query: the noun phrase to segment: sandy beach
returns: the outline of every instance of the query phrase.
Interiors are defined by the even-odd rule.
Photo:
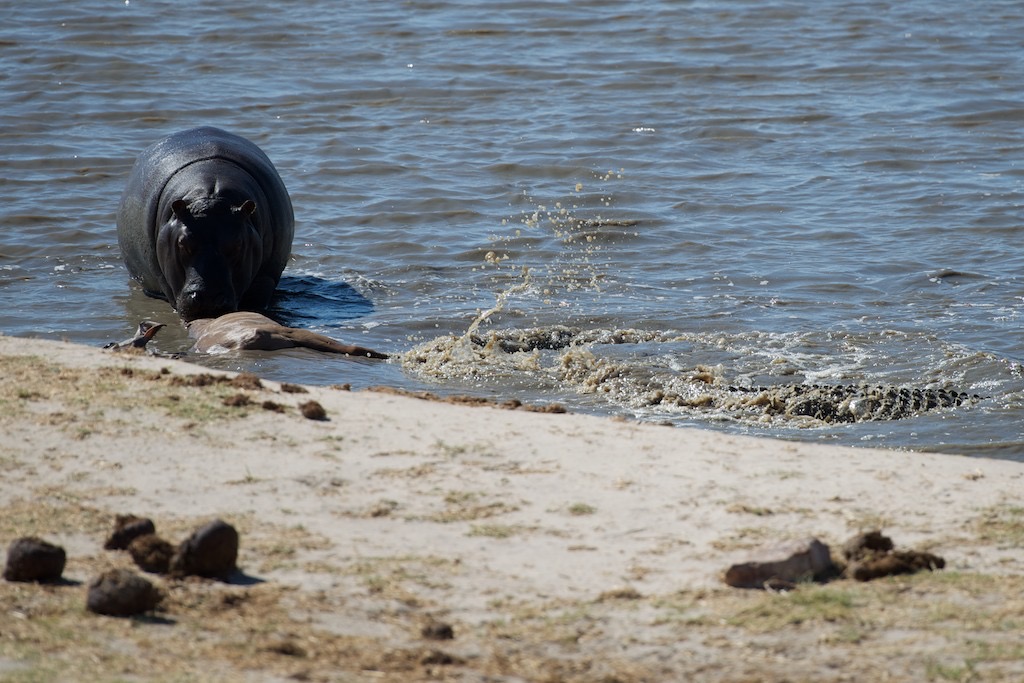
[[[184,362],[39,340],[0,337],[1,544],[31,534],[64,546],[69,557],[62,585],[0,582],[0,680],[483,681],[661,681],[1019,680],[1024,677],[1024,503],[1024,464],[1009,461],[776,441],[508,406],[478,406],[374,390],[294,386],[223,375]],[[147,616],[119,620],[85,612],[85,584],[104,568],[133,565],[126,553],[102,549],[116,514],[149,516],[163,537],[178,542],[199,524],[220,517],[240,530],[239,577],[230,582],[148,576],[166,594],[161,609]],[[852,534],[880,528],[901,547],[926,550],[946,558],[946,569],[864,583],[846,579],[779,592],[734,589],[722,584],[721,572],[766,544],[814,536],[836,549]],[[313,400],[322,406],[327,419],[307,419],[299,406]]]

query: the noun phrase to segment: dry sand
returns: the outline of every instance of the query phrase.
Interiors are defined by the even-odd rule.
[[[0,583],[0,680],[290,680],[641,681],[1024,680],[1024,464],[1007,461],[786,442],[572,415],[462,405],[378,391],[285,387],[265,380],[260,389],[178,361],[0,335],[1,545],[20,535],[37,535],[65,546],[69,557],[63,586]],[[127,621],[84,612],[84,584],[105,567],[132,565],[126,554],[101,549],[118,513],[149,516],[162,536],[177,542],[198,524],[220,516],[242,533],[241,576],[230,583],[153,579],[167,595],[161,612]],[[928,550],[946,558],[947,570],[865,583],[842,580],[778,594],[727,588],[720,581],[721,572],[765,543],[814,535],[835,548],[855,531],[881,528],[901,546]],[[327,420],[306,419],[298,406],[313,399],[323,406]]]

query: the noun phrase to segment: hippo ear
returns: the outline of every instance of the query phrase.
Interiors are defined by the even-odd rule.
[[[171,207],[174,214],[180,221],[183,221],[190,216],[187,202],[181,199],[172,202]]]
[[[235,211],[241,214],[243,218],[251,216],[256,212],[256,206],[253,200],[245,200],[240,206],[235,209]]]

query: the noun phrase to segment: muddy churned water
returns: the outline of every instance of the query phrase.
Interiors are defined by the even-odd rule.
[[[185,351],[190,343],[169,304],[145,297],[121,264],[114,224],[119,197],[137,152],[167,132],[211,124],[246,136],[266,150],[289,187],[296,213],[296,241],[272,314],[284,322],[398,355],[390,362],[351,361],[307,351],[188,356],[211,367],[252,370],[271,379],[327,384],[382,385],[563,404],[571,410],[813,441],[1024,457],[1024,239],[1024,15],[1015,1],[760,2],[467,1],[224,3],[89,0],[73,3],[14,3],[0,9],[0,187],[0,331],[11,336],[59,338],[96,346],[128,336],[143,317],[169,324],[154,343],[161,351]]]

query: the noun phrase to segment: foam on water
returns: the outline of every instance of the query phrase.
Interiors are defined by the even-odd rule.
[[[950,384],[951,374],[938,368],[930,382],[896,383],[883,373],[852,372],[849,368],[871,360],[860,348],[848,352],[849,360],[822,367],[822,357],[806,353],[804,340],[782,335],[715,335],[628,329],[574,329],[560,326],[524,329],[495,329],[479,335],[479,326],[508,301],[505,295],[499,304],[476,320],[466,335],[437,337],[401,355],[404,369],[432,381],[461,382],[493,387],[524,384],[543,389],[557,397],[577,395],[583,403],[626,412],[645,420],[727,420],[754,425],[803,429],[829,427],[837,423],[911,418],[930,410],[950,409],[982,400]],[[834,405],[807,412],[806,404],[811,397]],[[902,392],[911,403],[881,406],[879,401],[897,400]],[[951,365],[959,366],[964,359],[945,349]],[[766,357],[763,352],[765,341],[776,348]],[[693,363],[693,359],[720,360],[715,364]]]
[[[579,203],[567,208],[556,202],[553,211],[543,204],[524,212],[513,236],[491,238],[496,245],[521,239],[523,230],[548,231],[563,245],[555,265],[522,267],[512,283],[495,295],[495,305],[479,313],[461,334],[442,335],[422,342],[399,356],[403,369],[425,381],[499,392],[527,386],[532,392],[604,412],[624,412],[640,419],[682,423],[697,419],[776,429],[827,429],[841,423],[910,419],[929,411],[966,410],[983,398],[964,389],[971,386],[969,368],[972,362],[999,363],[997,356],[969,351],[928,334],[883,329],[873,333],[832,331],[774,333],[751,331],[737,333],[628,328],[582,328],[553,323],[529,328],[488,327],[493,320],[516,303],[519,317],[552,320],[558,308],[570,306],[560,295],[590,291],[600,303],[606,264],[593,258],[603,247],[590,231],[596,226],[635,226],[631,219],[581,218]],[[888,356],[892,347],[916,347],[915,359],[928,358],[926,373]],[[510,256],[491,251],[484,256],[488,264],[509,273],[516,264]],[[543,271],[543,284],[536,284],[535,271]]]

